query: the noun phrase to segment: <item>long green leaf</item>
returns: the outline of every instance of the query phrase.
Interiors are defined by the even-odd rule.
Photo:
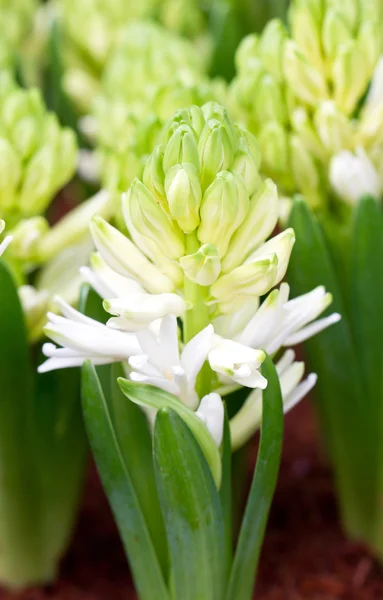
[[[230,431],[228,415],[226,409],[225,411],[224,428],[222,446],[222,478],[220,490],[220,496],[222,508],[225,535],[226,557],[226,579],[228,577],[231,566],[233,550],[232,511],[232,479],[231,475],[232,465],[232,457]]]
[[[359,364],[341,290],[324,234],[317,220],[303,199],[296,199],[290,218],[290,225],[294,228],[297,240],[291,259],[287,276],[292,289],[292,296],[305,293],[319,285],[324,285],[333,295],[333,303],[327,312],[336,311],[343,315],[340,322],[307,341],[305,345],[311,367],[318,375],[318,382],[315,390],[323,428],[334,465],[340,502],[346,526],[351,534],[356,536],[363,535],[366,527],[364,520],[369,519],[372,513],[370,486],[374,484],[375,477],[369,449],[369,434],[366,428],[363,383]]]
[[[2,551],[0,553],[0,578],[12,585],[25,585],[44,574],[35,571],[43,561],[41,493],[33,412],[34,398],[34,382],[30,362],[28,340],[16,286],[7,267],[0,260],[0,464],[1,474],[0,497],[0,535]]]
[[[255,471],[242,523],[228,588],[225,600],[251,600],[259,558],[270,508],[276,485],[280,462],[282,448],[283,430],[283,404],[278,375],[271,359],[268,356],[262,366],[262,373],[268,381],[268,386],[264,392],[262,401],[263,411],[260,447]]]
[[[173,600],[222,600],[225,581],[225,555],[224,532],[220,499],[208,465],[196,439],[181,417],[173,410],[164,407],[157,414],[154,433],[154,461],[161,504],[166,526],[171,563]]]
[[[114,429],[105,398],[94,366],[88,361],[83,365],[82,386],[82,393],[84,417],[89,439],[101,478],[118,526],[122,540],[131,568],[137,591],[142,600],[169,600],[169,595],[151,537],[129,473],[126,467]]]
[[[178,414],[187,424],[197,439],[211,469],[217,487],[219,487],[221,482],[222,470],[221,460],[218,449],[214,441],[206,427],[193,411],[186,406],[175,396],[156,387],[150,385],[137,383],[121,378],[118,380],[122,391],[131,401],[141,406],[158,410],[162,408],[170,408]]]

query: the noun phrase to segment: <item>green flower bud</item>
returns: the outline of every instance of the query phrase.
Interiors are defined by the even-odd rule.
[[[323,47],[326,55],[331,61],[335,59],[342,45],[352,39],[352,31],[341,13],[335,9],[326,12],[325,18],[324,20],[322,33]]]
[[[243,39],[238,47],[235,57],[235,61],[238,71],[246,70],[252,65],[252,61],[258,56],[259,39],[256,34],[250,34]]]
[[[227,302],[239,296],[260,296],[267,293],[275,283],[278,263],[277,254],[271,256],[255,260],[249,263],[240,266],[229,273],[221,275],[211,287],[211,295],[219,302]]]
[[[369,74],[366,68],[366,62],[362,52],[361,52],[357,43],[353,41],[350,41],[341,47],[333,66],[333,74],[334,98],[337,106],[347,114],[351,114],[355,110],[357,103],[363,95],[369,80]],[[354,76],[357,72],[358,76]]]
[[[372,73],[381,54],[382,50],[382,19],[380,20],[368,21],[361,24],[358,35],[358,42],[361,50],[367,61],[370,72]]]
[[[215,282],[220,273],[221,267],[219,255],[218,251],[213,244],[206,244],[201,246],[199,250],[193,254],[184,257],[180,259],[180,264],[187,278],[196,283],[202,286],[209,286]]]
[[[337,10],[343,19],[347,24],[350,30],[354,31],[356,29],[360,15],[360,10],[364,3],[368,4],[369,0],[365,2],[360,0],[326,0],[327,5],[330,10],[333,8]]]
[[[175,165],[167,172],[165,182],[165,188],[168,205],[171,216],[176,220],[179,226],[184,233],[191,233],[200,224],[199,209],[202,198],[202,194],[198,171],[195,166],[189,163],[185,163],[181,165]]]
[[[258,51],[264,65],[277,79],[281,79],[283,75],[282,66],[282,59],[284,48],[284,44],[287,38],[287,32],[283,23],[278,19],[274,19],[267,24],[259,41]]]
[[[296,185],[298,189],[302,190],[302,193],[307,196],[313,206],[316,206],[320,197],[320,175],[316,164],[313,157],[308,152],[300,140],[297,136],[291,136],[290,141],[290,154],[291,166]]]
[[[264,172],[271,176],[282,177],[288,176],[289,162],[288,133],[279,123],[271,122],[265,125],[260,131],[259,140],[262,156],[262,164]]]
[[[226,273],[239,266],[255,248],[267,238],[272,232],[277,224],[278,216],[278,194],[276,185],[270,180],[267,180],[259,191],[251,197],[248,213],[245,219],[232,237],[228,251],[222,262],[222,270]]]
[[[163,167],[164,155],[164,148],[161,146],[157,146],[147,160],[143,173],[143,183],[148,188],[155,198],[157,202],[159,202],[164,210],[167,210],[166,202],[164,202],[165,198],[165,176]]]
[[[201,223],[198,229],[198,239],[203,243],[211,243],[215,245],[218,250],[220,257],[224,256],[228,249],[230,240],[233,234],[240,225],[246,216],[249,206],[249,198],[243,181],[240,176],[227,171],[223,171],[217,175],[213,182],[208,188],[204,194],[202,201],[200,212],[201,218]]]
[[[325,78],[320,71],[310,64],[295,42],[291,41],[287,41],[285,46],[284,65],[285,75],[288,83],[291,87],[298,98],[302,101],[314,106],[321,100],[326,100],[329,96],[329,92]]]
[[[303,107],[299,107],[292,112],[291,117],[291,122],[293,129],[309,152],[318,159],[322,161],[327,161],[327,152],[323,147],[321,140],[307,112]]]
[[[218,121],[212,119],[207,122],[201,134],[198,145],[198,149],[201,162],[201,181],[202,189],[205,190],[213,181],[217,173],[230,168],[234,158],[234,151],[231,133],[225,126]]]
[[[324,147],[330,154],[336,154],[342,150],[352,148],[354,141],[354,131],[350,120],[340,111],[337,108],[333,102],[323,102],[319,107],[314,116],[314,123],[319,136]]]
[[[14,125],[12,132],[12,141],[16,149],[22,160],[26,160],[29,159],[38,146],[41,134],[38,128],[38,124],[35,119],[27,116],[23,118]]]
[[[40,240],[46,233],[49,229],[49,223],[44,217],[34,217],[32,219],[22,219],[12,231],[13,240],[12,241],[11,251],[14,256],[21,260],[28,260],[32,262],[36,260],[36,250]]]
[[[148,189],[137,178],[132,184],[128,192],[123,201],[123,208],[126,224],[133,237],[134,235],[131,225],[145,239],[149,240],[156,245],[162,254],[171,259],[179,259],[184,253],[184,244],[183,235],[177,224],[171,221],[156,201]]]
[[[22,168],[20,159],[10,143],[5,139],[0,137],[0,205],[1,213],[4,214],[9,211],[16,208],[18,199],[17,192],[21,177]]]
[[[181,124],[174,132],[166,146],[164,154],[163,165],[165,173],[173,166],[177,164],[191,163],[199,170],[199,157],[198,148],[194,132],[189,126]]]
[[[250,153],[245,150],[240,150],[235,153],[231,171],[241,176],[245,185],[248,195],[250,196],[261,186],[261,178],[258,171],[258,167],[254,159]]]
[[[288,116],[284,97],[282,87],[273,76],[269,74],[265,74],[259,79],[257,92],[254,98],[253,111],[254,109],[254,118],[257,119],[260,124],[270,121],[276,121],[286,125],[288,120]]]
[[[318,2],[310,2],[294,1],[292,7],[290,17],[292,38],[297,44],[304,55],[320,73],[323,71],[323,64],[321,44],[321,26],[322,18],[318,18],[320,10]]]

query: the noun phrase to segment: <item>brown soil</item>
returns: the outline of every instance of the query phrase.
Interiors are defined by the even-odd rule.
[[[363,547],[345,540],[340,531],[329,472],[320,461],[313,417],[309,405],[305,402],[286,418],[285,446],[280,478],[263,551],[256,591],[256,600],[383,600],[383,572]],[[60,579],[54,587],[42,590],[31,590],[18,595],[0,591],[0,600],[135,600],[124,557],[107,504],[94,471],[89,476],[84,504],[72,549],[63,565]]]

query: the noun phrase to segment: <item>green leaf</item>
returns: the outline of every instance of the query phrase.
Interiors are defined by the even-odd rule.
[[[232,458],[230,432],[229,420],[225,407],[225,414],[223,435],[222,448],[222,478],[220,490],[220,496],[222,508],[225,535],[226,557],[226,578],[228,578],[229,571],[231,566],[233,550],[232,546],[233,542],[232,521],[232,480],[231,476],[232,464]]]
[[[18,295],[18,290],[6,265],[0,261],[0,281],[1,299],[0,322],[0,463],[1,475],[0,498],[0,537],[3,550],[0,554],[0,577],[12,585],[23,585],[39,575],[36,571],[45,558],[42,541],[42,515],[41,496],[36,439],[37,432],[34,423],[34,380],[31,367],[26,329]]]
[[[383,304],[383,215],[381,207],[375,199],[370,197],[364,197],[358,204],[355,211],[352,235],[351,260],[351,273],[350,308],[353,332],[359,359],[363,371],[365,388],[369,390],[371,404],[369,409],[372,420],[376,425],[379,420],[376,416],[381,404],[383,344],[383,320],[382,316]]]
[[[224,533],[220,500],[208,465],[197,441],[183,419],[172,409],[162,407],[157,414],[154,433],[154,462],[161,504],[166,526],[172,570],[172,588],[174,600],[222,600],[225,582],[225,556]]]
[[[271,359],[267,356],[262,366],[262,373],[269,383],[263,393],[262,405],[263,411],[260,446],[254,475],[248,498],[235,555],[227,593],[226,600],[250,600],[252,597],[255,577],[270,508],[277,481],[282,448],[283,434],[283,404],[278,375]]]
[[[130,565],[137,592],[142,600],[169,600],[169,595],[154,546],[130,475],[127,469],[115,432],[107,404],[94,366],[88,361],[83,365],[82,382],[82,393],[84,417],[89,439],[104,488],[113,511]]]
[[[212,472],[217,487],[219,487],[221,482],[222,470],[221,460],[218,449],[214,441],[207,428],[191,409],[186,406],[175,396],[161,389],[150,385],[137,383],[121,378],[118,381],[122,391],[131,401],[141,406],[158,410],[162,408],[170,408],[178,414],[185,422],[189,427],[198,441]]]
[[[349,533],[356,536],[362,535],[373,512],[371,490],[375,485],[375,474],[369,446],[369,434],[365,416],[364,395],[362,377],[353,338],[332,256],[329,251],[325,236],[316,218],[303,199],[297,198],[294,203],[289,224],[294,228],[297,240],[290,262],[287,277],[292,289],[292,297],[305,293],[319,285],[324,285],[333,295],[333,302],[326,314],[337,310],[342,316],[342,320],[309,340],[305,344],[310,366],[318,375],[318,380],[315,390],[323,428],[330,453],[333,460],[337,487],[344,520]]]

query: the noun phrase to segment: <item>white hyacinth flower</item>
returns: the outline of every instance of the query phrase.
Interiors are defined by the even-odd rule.
[[[57,347],[53,344],[47,343],[43,345],[43,354],[49,358],[38,369],[40,373],[52,370],[83,365],[84,361],[90,359],[95,365],[106,364],[113,362],[127,361],[129,357],[141,353],[141,348],[134,334],[114,330],[82,314],[70,306],[60,298],[56,297],[55,301],[62,313],[63,317],[53,313],[48,313],[48,322],[44,329],[47,336],[62,347]]]
[[[145,293],[144,289],[135,279],[121,275],[110,267],[104,260],[99,252],[94,252],[90,258],[90,267],[83,267],[79,270],[84,278],[103,299],[126,296],[131,293]]]
[[[332,295],[327,293],[324,287],[320,286],[308,293],[289,301],[289,287],[288,283],[283,283],[278,290],[273,290],[255,312],[243,329],[235,334],[234,340],[252,348],[263,348],[268,354],[273,355],[283,346],[291,346],[302,342],[340,320],[341,316],[337,313],[316,321],[317,317],[332,303]],[[225,326],[225,322],[229,317],[217,321],[217,331],[221,333]]]
[[[265,358],[265,354],[263,351],[254,349],[234,341],[215,336],[214,346],[210,351],[208,355],[208,360],[211,368],[223,377],[224,381],[228,378],[233,381],[246,387],[266,389],[267,381],[258,370]]]
[[[177,396],[188,406],[193,409],[198,408],[199,400],[195,387],[197,376],[205,361],[212,344],[214,332],[213,326],[209,325],[188,342],[180,355],[179,351],[178,330],[177,321],[175,315],[168,315],[162,319],[158,335],[148,329],[137,332],[137,338],[142,350],[140,354],[131,357],[128,362],[133,370],[130,376],[132,381],[153,385]]]
[[[0,256],[2,255],[8,246],[12,239],[12,236],[8,236],[4,238],[4,239],[0,244]],[[0,219],[0,234],[4,231],[5,227],[5,223],[4,221]]]
[[[316,374],[310,374],[307,378],[302,381],[304,373],[304,362],[295,362],[295,354],[293,350],[288,349],[276,365],[276,369],[279,376],[285,414],[293,408],[314,386],[317,380]],[[262,420],[262,391],[258,389],[251,392],[241,408],[230,421],[230,428],[232,447],[234,451],[247,442],[260,427]]]
[[[354,154],[348,151],[342,151],[333,158],[330,165],[330,179],[332,186],[339,197],[346,202],[351,204],[355,204],[364,196],[371,196],[379,200],[383,194],[383,187],[378,172],[362,147],[358,147]]]

